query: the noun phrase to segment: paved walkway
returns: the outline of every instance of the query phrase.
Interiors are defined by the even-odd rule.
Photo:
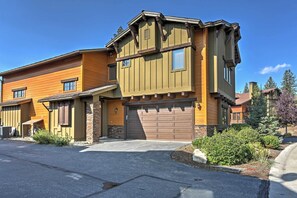
[[[279,156],[277,157],[273,166],[270,171],[270,186],[269,197],[272,198],[277,198],[281,197],[290,198],[297,197],[297,143],[294,143],[286,148],[285,150],[281,152]]]

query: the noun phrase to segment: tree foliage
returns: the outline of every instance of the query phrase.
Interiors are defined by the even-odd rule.
[[[270,76],[267,81],[265,85],[264,84],[264,89],[277,88],[277,84],[276,83],[271,76]]]
[[[248,108],[248,114],[249,114],[246,119],[247,124],[251,125],[254,129],[258,128],[261,121],[261,118],[266,116],[267,114],[267,110],[266,101],[264,96],[258,87],[259,86],[255,86],[252,94],[252,98],[250,106]]]
[[[272,116],[266,116],[262,118],[259,124],[258,131],[260,134],[261,135],[278,135],[279,124],[278,119]]]
[[[281,82],[282,88],[282,90],[285,90],[291,94],[295,95],[297,90],[297,87],[296,78],[292,71],[289,69],[290,70],[286,70],[283,76],[282,83]]]
[[[243,93],[249,93],[249,88],[248,83],[246,83],[244,88]]]
[[[118,32],[114,34],[114,38],[124,31],[123,27],[121,26],[120,26],[117,31]]]
[[[286,126],[286,134],[287,132],[287,125],[290,124],[297,124],[297,106],[294,100],[294,96],[289,91],[285,90],[282,91],[284,92],[280,95],[279,99],[276,104],[276,112],[281,124],[282,124]]]

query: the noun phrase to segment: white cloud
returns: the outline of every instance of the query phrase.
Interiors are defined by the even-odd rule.
[[[275,72],[274,73],[279,71],[279,70],[283,68],[289,67],[292,65],[285,63],[281,64],[279,64],[275,66],[267,66],[263,68],[260,72],[260,74],[266,74],[271,73]]]

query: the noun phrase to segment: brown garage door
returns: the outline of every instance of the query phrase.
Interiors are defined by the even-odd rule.
[[[176,140],[180,141],[187,140],[192,140],[194,131],[194,111],[192,103],[178,103],[180,104],[164,105],[156,105],[130,106],[128,107],[127,116],[128,114],[127,125],[127,139],[148,139],[171,140]]]

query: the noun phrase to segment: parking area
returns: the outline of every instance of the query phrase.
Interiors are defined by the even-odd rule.
[[[171,160],[170,155],[171,151],[184,143],[176,142],[134,141],[107,141],[87,147],[57,147],[49,145],[40,145],[16,141],[0,140],[0,187],[1,197],[18,197],[22,196],[33,197],[257,197],[261,181],[255,178],[242,176],[230,173],[207,171],[209,170],[194,168]]]

